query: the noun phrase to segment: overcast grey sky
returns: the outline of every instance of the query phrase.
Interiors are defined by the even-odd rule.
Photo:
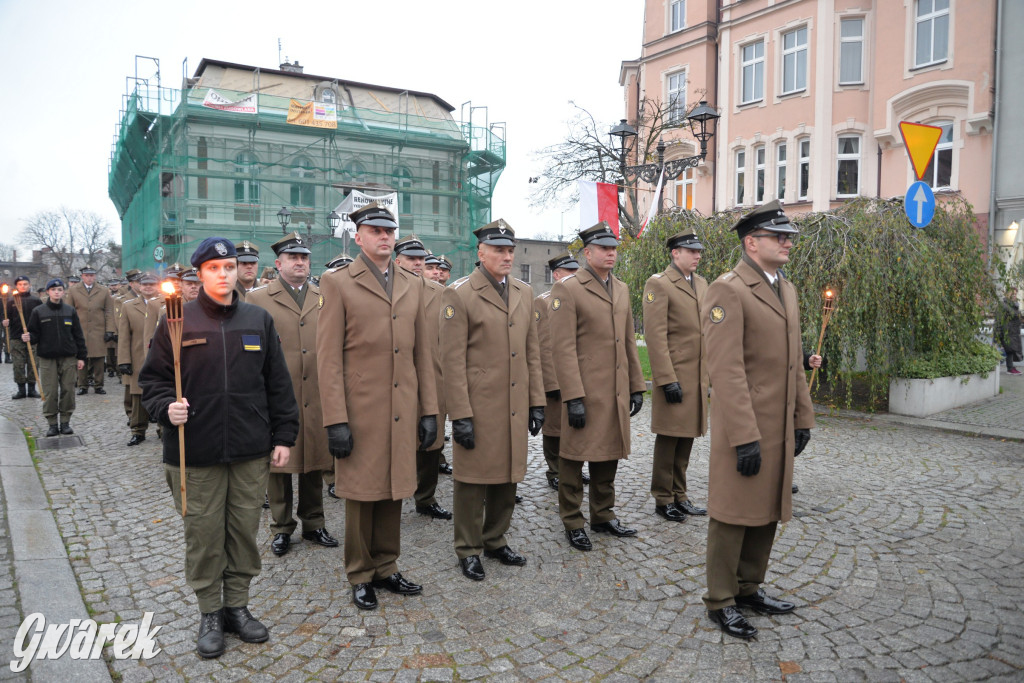
[[[120,221],[107,195],[107,169],[118,113],[138,54],[159,58],[163,86],[180,87],[183,59],[191,76],[203,56],[273,69],[278,65],[278,37],[283,43],[282,55],[301,62],[307,73],[431,92],[457,107],[468,100],[488,107],[490,122],[507,121],[507,166],[496,188],[493,217],[504,217],[523,237],[578,227],[578,210],[563,205],[539,213],[529,207],[529,178],[542,168],[533,152],[563,139],[573,100],[609,124],[622,117],[623,97],[618,81],[620,62],[639,56],[642,37],[643,0],[521,0],[514,2],[439,0],[432,2],[391,0],[296,3],[263,1],[231,2],[184,0],[172,3],[51,0],[0,0],[0,108],[5,126],[0,134],[0,242],[17,245],[24,221],[38,211],[66,206],[98,212],[109,221],[114,237],[120,242]],[[154,68],[143,62],[139,74],[149,76]]]

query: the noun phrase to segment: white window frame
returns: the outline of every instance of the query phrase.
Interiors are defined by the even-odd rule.
[[[788,147],[786,141],[782,141],[776,144],[775,151],[775,163],[776,197],[780,202],[785,200],[787,176],[787,165]]]
[[[940,138],[923,180],[934,190],[947,190],[952,188],[954,175],[953,168],[955,158],[954,145],[955,122],[950,120],[944,120],[927,124],[943,128],[944,132]],[[939,154],[946,151],[949,155],[949,182],[941,185],[938,181]],[[945,133],[948,126],[949,139],[944,141]],[[931,173],[929,178],[928,174],[929,169]]]
[[[763,144],[754,147],[753,153],[755,165],[754,205],[762,204],[764,201],[766,186],[766,148]]]
[[[855,197],[860,194],[859,190],[861,177],[860,172],[861,168],[862,140],[862,135],[855,133],[845,133],[837,135],[836,158],[837,162],[836,167],[836,198],[846,198]],[[840,170],[844,162],[856,162],[856,186],[853,193],[840,193],[839,182],[839,176]],[[842,153],[839,151],[841,143],[844,139],[853,139],[857,141],[857,153]]]
[[[321,93],[321,101],[324,103],[337,104],[337,94],[333,89],[329,88],[324,88]]]
[[[922,0],[915,0],[914,6],[913,43],[913,57],[914,69],[944,62],[949,58],[951,20],[950,15],[950,0],[924,0],[930,3],[931,10],[922,14]],[[946,16],[946,52],[940,57],[935,56],[936,22]],[[929,44],[929,60],[918,62],[919,30],[923,25],[927,25]],[[942,2],[946,3],[944,9],[935,9],[935,5]]]
[[[810,138],[802,138],[797,141],[798,150],[799,170],[797,181],[798,200],[807,200],[810,196],[812,182],[811,169],[811,143]],[[807,187],[803,187],[803,179],[806,175],[807,181]]]
[[[667,119],[667,123],[676,124],[681,123],[685,120],[686,110],[686,90],[688,79],[686,70],[682,70],[667,75],[665,80],[666,88],[666,101],[668,102]]]
[[[735,150],[734,161],[735,159],[735,178],[734,183],[735,201],[735,205],[742,206],[745,196],[745,190],[746,150],[742,148]]]
[[[671,33],[686,29],[686,4],[685,0],[670,0],[669,7],[669,32]]]
[[[675,181],[674,191],[675,203],[677,208],[689,211],[693,210],[696,205],[695,188],[696,190],[696,174],[694,168],[686,168],[679,180]],[[686,201],[689,197],[690,202]]]
[[[809,31],[807,25],[785,32],[781,35],[782,55],[782,71],[781,75],[782,95],[787,95],[799,92],[805,91],[807,87],[809,66],[808,61],[808,37]],[[790,66],[792,66],[792,87],[787,90],[786,85]],[[793,37],[794,43],[792,47],[786,47],[786,42],[788,37]],[[803,31],[803,43],[796,42],[800,36]],[[799,82],[802,76],[802,84]],[[801,57],[803,61],[801,66]]]
[[[862,16],[844,17],[840,19],[840,37],[838,82],[840,86],[855,85],[862,85],[864,81],[864,69],[865,35],[866,19]],[[843,81],[844,48],[854,45],[859,49],[859,54],[857,68],[857,80]],[[843,36],[843,26],[853,22],[860,22],[860,34],[856,36]]]
[[[740,66],[741,70],[740,79],[740,104],[745,105],[764,100],[765,72],[765,43],[763,39],[740,46]],[[748,74],[753,79],[751,98],[746,100],[745,96]],[[753,50],[752,57],[748,60],[744,54],[748,48]],[[760,56],[756,55],[758,45],[761,52]]]

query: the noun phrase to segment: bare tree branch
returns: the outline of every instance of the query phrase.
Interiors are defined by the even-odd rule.
[[[13,260],[14,254],[14,246],[9,244],[4,243],[0,243],[0,261],[9,262]]]
[[[87,262],[95,266],[94,261],[105,252],[110,236],[110,228],[108,223],[96,213],[78,210],[63,206],[56,210],[38,212],[26,221],[21,237],[21,242],[32,247],[40,247],[48,250],[59,268],[58,273],[65,274],[73,272],[76,254],[82,254]]]

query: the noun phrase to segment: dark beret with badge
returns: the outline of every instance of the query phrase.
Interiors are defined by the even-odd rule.
[[[429,253],[424,246],[421,240],[414,235],[409,235],[397,241],[394,247],[395,256],[416,257],[427,257]]]
[[[683,231],[668,238],[666,242],[666,248],[671,251],[677,248],[683,248],[701,251],[704,247],[693,232]]]
[[[247,239],[236,245],[234,245],[238,262],[245,263],[255,263],[259,261],[259,249]]]
[[[597,245],[595,246],[617,247],[619,243],[619,239],[606,221],[602,221],[584,230],[580,231],[579,235],[584,245],[584,246]]]
[[[487,244],[493,246],[516,246],[514,229],[503,219],[500,218],[474,231],[474,235],[478,238],[478,244]]]
[[[198,246],[192,255],[190,261],[193,267],[199,269],[203,262],[211,260],[230,258],[237,258],[237,252],[234,244],[224,238],[215,236],[204,239]]]
[[[354,223],[357,227],[365,225],[390,229],[397,229],[398,225],[390,211],[378,202],[373,201],[354,211],[349,213],[349,220]]]
[[[348,253],[341,253],[325,265],[326,268],[336,268],[346,264],[351,264],[354,260]]]
[[[745,236],[759,229],[777,233],[792,234],[798,234],[799,230],[793,225],[785,214],[778,200],[775,200],[756,208],[741,218],[731,229],[737,232],[738,237],[742,240]]]
[[[47,282],[46,286],[46,290],[56,287],[65,287],[64,282],[59,278],[53,278]]]
[[[558,269],[576,270],[580,268],[580,266],[578,262],[569,251],[565,251],[548,261],[548,266],[551,271]]]
[[[280,240],[274,243],[271,247],[276,255],[284,253],[307,254],[312,254],[306,243],[298,232],[294,231],[287,235]]]

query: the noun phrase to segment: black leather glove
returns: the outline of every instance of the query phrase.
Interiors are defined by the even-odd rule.
[[[630,417],[635,416],[641,409],[643,405],[643,392],[635,392],[630,395]]]
[[[797,456],[801,454],[810,440],[810,429],[796,429],[794,433],[795,437],[795,447],[794,456]]]
[[[434,414],[427,416],[422,416],[419,421],[418,429],[419,447],[419,451],[425,451],[436,441],[437,435],[437,418]]]
[[[585,409],[582,398],[572,399],[566,402],[568,422],[571,427],[575,429],[580,429],[584,428],[586,423]]]
[[[549,391],[545,393],[546,397],[554,400],[559,401],[561,398],[560,390],[552,390],[554,391]]]
[[[104,333],[104,342],[109,342],[117,340],[117,334],[113,332],[108,331]]]
[[[352,434],[347,422],[333,425],[327,426],[328,444],[328,448],[331,455],[337,459],[347,458],[350,455],[354,447]]]
[[[545,419],[545,407],[531,407],[529,411],[529,431],[532,436],[536,436],[542,429]]]
[[[662,388],[664,392],[667,403],[672,404],[678,404],[682,402],[683,398],[683,394],[680,386],[678,382],[673,382],[663,386]]]
[[[455,442],[467,450],[471,450],[475,448],[475,441],[474,428],[472,418],[453,419],[452,426],[452,437]]]
[[[761,462],[760,446],[758,441],[742,445],[736,447],[737,455],[737,471],[744,476],[753,476],[759,473]]]
[[[127,375],[129,376],[133,374],[133,369],[131,364],[125,363],[127,364],[119,364],[117,367],[118,373],[122,375]]]

